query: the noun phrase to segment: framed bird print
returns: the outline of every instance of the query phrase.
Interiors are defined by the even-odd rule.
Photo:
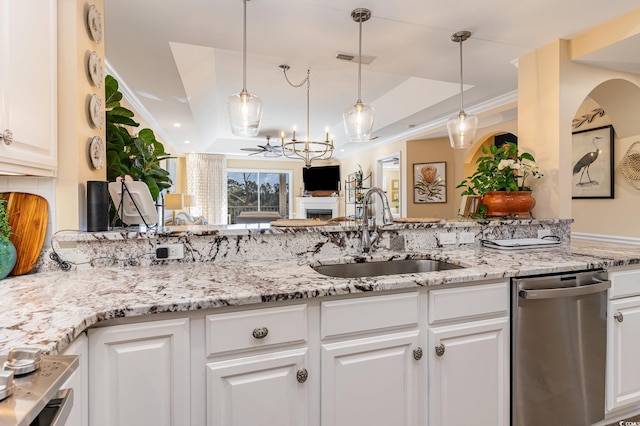
[[[610,125],[572,133],[572,199],[582,199],[614,198],[614,169],[613,165],[614,151],[614,131],[613,126]]]

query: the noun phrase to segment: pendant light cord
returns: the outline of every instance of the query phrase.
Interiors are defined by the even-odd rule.
[[[463,95],[463,59],[462,46],[463,40],[460,40],[459,44],[460,66],[460,112],[464,114],[463,104],[464,106]]]
[[[247,27],[246,23],[247,7],[247,0],[243,0],[243,87],[242,92],[246,92],[246,51],[247,41],[246,43],[247,35]]]
[[[306,121],[307,129],[307,140],[309,141],[311,140],[310,133],[310,71],[308,68],[306,78],[302,80],[299,84],[295,84],[291,82],[287,75],[286,71],[287,71],[288,67],[280,66],[283,71],[285,78],[289,85],[295,88],[299,88],[306,83],[307,85],[307,123]]]
[[[358,97],[357,102],[358,104],[362,103],[361,98],[361,76],[362,54],[362,16],[360,16],[359,21],[359,42],[358,65]]]

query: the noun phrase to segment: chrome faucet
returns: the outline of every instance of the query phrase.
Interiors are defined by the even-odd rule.
[[[361,243],[362,251],[364,253],[368,253],[373,243],[378,239],[379,235],[376,228],[375,216],[372,218],[373,222],[373,232],[369,234],[369,216],[368,205],[373,194],[377,194],[381,199],[383,207],[383,225],[389,225],[393,223],[393,216],[389,207],[388,200],[383,190],[378,187],[373,187],[366,192],[363,201],[363,215]]]

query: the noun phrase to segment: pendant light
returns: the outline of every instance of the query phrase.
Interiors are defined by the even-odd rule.
[[[371,10],[364,8],[359,8],[352,11],[351,15],[354,21],[359,23],[359,43],[358,66],[358,98],[356,104],[346,107],[343,114],[343,119],[347,138],[349,142],[368,142],[371,136],[374,117],[374,109],[361,101],[361,76],[362,54],[362,23],[370,19],[371,15]]]
[[[451,40],[459,44],[460,48],[460,112],[455,116],[450,118],[447,124],[451,147],[457,149],[462,149],[470,147],[474,139],[478,121],[477,116],[465,113],[463,106],[463,68],[462,43],[470,37],[471,33],[467,31],[460,31],[452,35]]]
[[[263,107],[263,101],[257,96],[246,91],[246,9],[248,0],[242,0],[244,9],[243,22],[243,87],[241,92],[229,96],[227,103],[232,133],[237,136],[257,136],[259,131]]]

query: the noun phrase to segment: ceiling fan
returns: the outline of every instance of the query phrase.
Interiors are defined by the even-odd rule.
[[[282,156],[282,147],[277,145],[271,145],[270,140],[271,136],[266,136],[267,142],[265,145],[257,145],[257,148],[242,148],[239,150],[247,151],[251,151],[252,153],[248,155],[264,154],[265,157],[277,157]]]

